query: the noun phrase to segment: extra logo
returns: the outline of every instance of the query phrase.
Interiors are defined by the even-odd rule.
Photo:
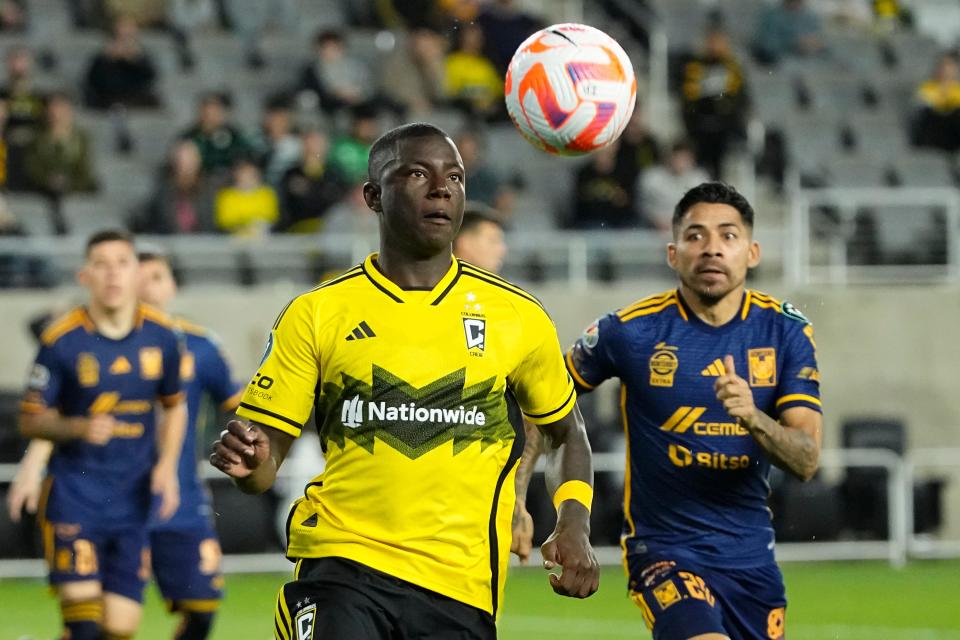
[[[294,621],[294,626],[296,634],[296,640],[312,640],[314,636],[317,603],[312,603],[297,612]]]
[[[777,385],[776,364],[776,353],[774,348],[758,348],[748,350],[749,385],[755,387],[773,387]]]
[[[668,346],[663,341],[654,346],[655,350],[649,361],[650,375],[650,385],[660,387],[673,387],[674,377],[679,365],[677,354],[678,347],[674,346]]]
[[[463,323],[466,341],[467,350],[478,349],[482,352],[485,348],[486,323],[485,319],[479,318],[463,318]]]

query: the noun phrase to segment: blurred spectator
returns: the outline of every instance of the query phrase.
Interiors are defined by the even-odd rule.
[[[249,142],[239,129],[228,122],[228,101],[226,95],[214,92],[202,95],[198,104],[198,117],[196,123],[180,135],[180,139],[188,139],[195,143],[200,152],[204,172],[219,173],[232,167],[238,157],[249,154],[251,150]]]
[[[266,63],[261,47],[261,39],[270,24],[289,32],[295,32],[298,26],[298,13],[295,0],[222,0],[232,27],[242,41],[247,66],[253,69],[262,68]]]
[[[328,159],[330,166],[341,175],[350,184],[358,184],[366,180],[367,170],[367,161],[370,147],[380,133],[380,128],[376,111],[369,107],[358,107],[354,112],[349,134],[338,138],[334,142],[330,151]]]
[[[748,102],[743,70],[733,53],[728,35],[721,27],[715,26],[708,29],[702,53],[692,57],[683,65],[681,83],[681,99],[683,119],[687,134],[696,146],[697,157],[715,180],[721,178],[722,164],[732,143],[745,138]]]
[[[444,23],[443,15],[438,0],[374,0],[374,10],[381,25],[387,28],[394,29],[402,28],[411,29],[427,28],[434,29],[440,28]]]
[[[0,0],[0,32],[9,33],[21,33],[27,30],[28,24],[28,18],[26,6],[24,0]]]
[[[0,88],[0,97],[6,102],[7,112],[7,121],[3,134],[7,151],[7,168],[6,187],[13,191],[29,189],[30,183],[25,171],[24,160],[26,150],[33,142],[42,127],[45,110],[45,98],[33,85],[33,55],[27,47],[14,47],[8,51],[6,58],[6,85]]]
[[[130,225],[136,233],[163,234],[212,233],[217,230],[213,220],[213,206],[214,190],[208,178],[203,174],[200,154],[195,144],[188,140],[180,140],[171,147],[168,160],[161,169],[150,197],[139,216]]]
[[[810,0],[810,8],[823,19],[844,25],[851,25],[863,28],[868,28],[873,24],[874,16],[874,4],[879,4],[872,0]]]
[[[501,76],[505,76],[507,68],[514,53],[524,40],[543,26],[538,19],[517,9],[514,0],[494,0],[484,6],[477,20],[485,35],[484,50],[487,57],[491,60]]]
[[[239,158],[234,166],[231,184],[219,190],[215,200],[215,221],[218,228],[227,232],[244,235],[259,235],[267,232],[279,217],[279,207],[277,195],[273,188],[263,183],[259,167],[251,158]]]
[[[488,118],[502,110],[503,81],[491,61],[483,55],[484,31],[476,24],[463,24],[457,32],[457,40],[454,50],[447,55],[445,63],[445,94],[455,105],[472,115]]]
[[[164,26],[167,12],[167,0],[103,0],[107,21],[114,24],[118,18],[125,17],[131,18],[141,28],[153,28]]]
[[[445,39],[436,31],[426,28],[418,28],[408,33],[406,46],[398,46],[384,65],[382,80],[384,90],[389,98],[406,109],[408,118],[429,114],[433,106],[441,100],[443,95]]]
[[[176,45],[181,67],[185,70],[191,70],[195,65],[195,55],[192,49],[192,40],[196,32],[201,30],[215,27],[218,22],[218,12],[214,0],[169,0],[167,7],[167,24]]]
[[[293,130],[290,100],[285,96],[275,96],[267,101],[264,112],[261,129],[253,138],[251,144],[255,150],[256,158],[263,172],[264,180],[272,187],[277,189],[284,174],[299,161],[301,154],[301,140]]]
[[[74,26],[78,29],[104,29],[108,27],[109,23],[106,12],[106,8],[103,0],[71,0],[65,3],[69,9]]]
[[[306,91],[315,95],[322,110],[331,114],[343,108],[351,108],[372,100],[376,89],[372,74],[365,63],[348,54],[343,36],[339,31],[323,30],[316,35],[313,43],[314,57],[303,67],[297,88],[298,92]]]
[[[8,118],[7,100],[0,95],[0,195],[6,190],[8,166],[8,151],[5,134]]]
[[[649,129],[642,109],[642,105],[638,102],[620,138],[620,146],[616,162],[617,170],[625,184],[635,182],[641,173],[646,169],[660,162],[662,155],[660,144]]]
[[[626,228],[638,226],[639,221],[634,204],[634,191],[632,181],[625,181],[616,170],[616,159],[619,152],[619,140],[593,153],[590,162],[577,170],[575,180],[574,209],[570,227],[581,229]]]
[[[305,132],[302,137],[302,156],[299,164],[288,170],[283,177],[280,192],[282,216],[275,230],[283,232],[312,233],[320,230],[324,218],[331,206],[343,198],[348,188],[346,181],[333,169],[329,167],[326,160],[329,144],[327,136],[321,130],[313,129]]]
[[[913,144],[917,146],[934,148],[952,152],[960,149],[960,70],[956,53],[942,54],[931,77],[919,85],[916,94],[917,105],[913,117],[911,136]]]
[[[153,62],[139,41],[139,28],[136,21],[130,16],[119,16],[114,23],[112,36],[101,51],[93,58],[85,80],[86,105],[95,109],[106,109],[119,105],[130,107],[159,107],[159,100],[154,86],[157,74]]]
[[[692,187],[709,180],[708,174],[697,166],[693,147],[685,141],[680,141],[673,144],[665,163],[649,169],[642,176],[640,182],[641,195],[640,200],[647,221],[662,232],[671,230],[673,210],[676,200]]]
[[[469,199],[486,205],[502,213],[505,217],[509,217],[512,212],[515,195],[514,190],[510,185],[505,183],[502,178],[486,159],[484,142],[479,132],[472,130],[465,130],[457,136],[456,143],[461,155],[466,172],[466,185]]]
[[[455,256],[490,272],[499,273],[508,250],[504,238],[504,230],[502,222],[495,216],[493,211],[469,201],[465,205],[463,220],[453,244],[453,251]]]
[[[90,139],[88,133],[75,125],[73,104],[65,93],[58,92],[50,95],[46,108],[46,125],[27,150],[25,161],[27,174],[34,189],[50,195],[57,196],[73,192],[94,192],[97,186],[92,165]]]
[[[756,59],[762,64],[776,64],[784,58],[792,56],[803,57],[819,54],[825,50],[821,21],[817,15],[806,6],[805,0],[782,0],[780,5],[768,7],[761,15],[754,38],[753,48]]]

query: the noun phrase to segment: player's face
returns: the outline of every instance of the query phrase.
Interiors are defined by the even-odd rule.
[[[165,260],[154,259],[141,262],[139,270],[139,299],[148,304],[164,310],[176,294],[176,284],[171,269]]]
[[[483,221],[474,230],[461,236],[457,239],[455,251],[457,257],[488,271],[498,273],[502,267],[507,250],[502,229],[496,223]]]
[[[91,248],[79,276],[80,283],[86,287],[90,293],[92,303],[107,311],[119,310],[134,305],[136,301],[139,270],[137,257],[132,245],[124,241],[117,240],[99,243]]]
[[[453,239],[462,221],[465,197],[463,162],[454,143],[448,138],[436,135],[405,139],[399,143],[396,157],[387,163],[382,171],[380,185],[364,188],[368,206],[380,214],[382,242],[397,247],[402,247],[415,257],[428,257],[452,246]]]
[[[726,204],[698,203],[691,208],[682,219],[674,242],[668,244],[668,263],[678,274],[683,285],[705,300],[719,300],[743,285],[748,270],[759,264],[760,254],[759,244],[752,240],[752,231],[744,222],[738,210]]]

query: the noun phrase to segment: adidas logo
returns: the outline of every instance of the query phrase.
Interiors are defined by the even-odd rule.
[[[719,359],[715,359],[710,365],[701,371],[701,376],[712,377],[718,377],[726,374],[723,362]]]
[[[357,340],[361,340],[365,338],[372,338],[377,336],[365,321],[361,321],[352,331],[351,333],[347,335],[345,339],[348,341]]]

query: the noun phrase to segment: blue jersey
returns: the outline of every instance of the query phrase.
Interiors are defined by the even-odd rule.
[[[819,380],[812,326],[790,303],[783,303],[757,291],[746,291],[741,311],[730,322],[716,328],[703,322],[687,307],[677,290],[642,300],[592,324],[567,355],[568,368],[581,390],[589,390],[611,376],[621,380],[621,403],[628,453],[625,483],[623,544],[626,554],[646,554],[676,549],[705,566],[747,568],[773,562],[773,529],[767,504],[770,462],[753,437],[726,413],[714,393],[714,382],[724,372],[723,357],[732,354],[737,374],[749,382],[757,408],[775,419],[786,409],[803,406],[820,412]]]
[[[142,304],[138,307],[135,327],[126,337],[115,340],[100,334],[84,308],[77,308],[50,326],[41,337],[41,347],[31,374],[27,393],[21,406],[23,411],[37,413],[53,408],[66,417],[87,417],[98,414],[111,414],[117,422],[111,440],[101,447],[78,439],[57,444],[48,465],[48,476],[52,479],[44,515],[50,522],[78,522],[141,526],[146,523],[151,505],[150,475],[157,458],[156,403],[172,406],[181,401],[179,340],[168,317]]]
[[[197,459],[197,423],[204,394],[208,394],[223,410],[233,410],[239,403],[242,387],[232,379],[229,366],[216,341],[206,329],[178,318],[175,325],[182,337],[181,379],[187,398],[188,418],[183,447],[179,460],[180,506],[172,518],[155,526],[156,530],[197,528],[207,526],[212,512],[209,505],[208,495],[198,474]]]

